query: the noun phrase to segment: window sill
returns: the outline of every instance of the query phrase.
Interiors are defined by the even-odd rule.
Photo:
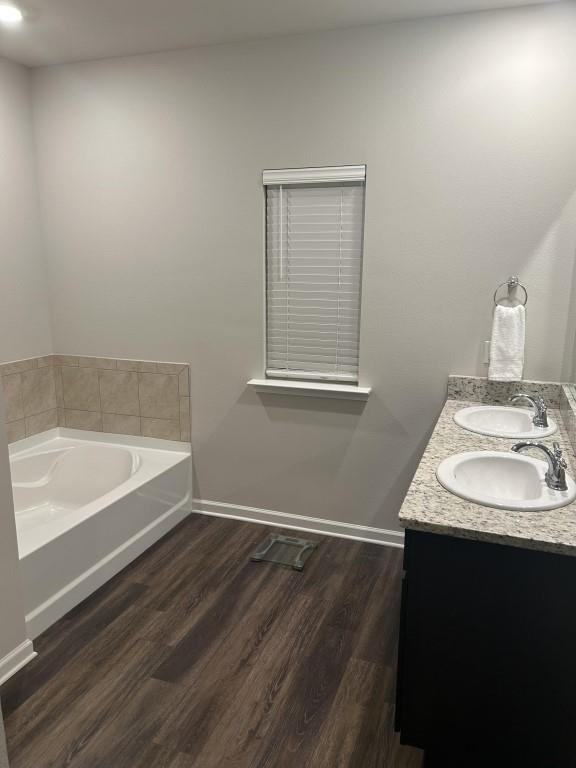
[[[333,398],[366,401],[371,393],[372,388],[321,382],[313,382],[293,380],[263,379],[254,378],[246,383],[258,392],[274,394]]]

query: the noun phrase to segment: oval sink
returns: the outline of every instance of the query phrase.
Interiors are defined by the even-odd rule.
[[[476,451],[458,454],[450,457],[441,462],[436,471],[437,479],[447,490],[464,499],[486,506],[504,509],[526,511],[542,511],[554,509],[567,505],[576,499],[576,485],[570,476],[566,476],[568,491],[552,491],[546,484],[545,477],[548,467],[547,462],[524,455],[494,451]]]
[[[514,439],[520,438],[525,439],[540,439],[554,434],[557,430],[557,424],[549,417],[549,426],[546,428],[534,426],[533,421],[534,412],[528,409],[502,406],[471,406],[459,410],[454,416],[455,423],[469,431],[490,436]]]

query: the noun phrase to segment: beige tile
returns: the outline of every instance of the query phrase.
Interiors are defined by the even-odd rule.
[[[185,363],[181,363],[145,361],[126,359],[117,359],[117,370],[138,371],[142,373],[151,373],[178,374],[188,365]]]
[[[190,397],[179,397],[179,407],[180,419],[181,423],[190,421]]]
[[[2,376],[2,387],[4,402],[5,418],[6,422],[9,422],[24,418],[22,399],[21,374],[12,374],[7,376]]]
[[[138,364],[138,371],[145,373],[156,373],[158,369],[157,366],[159,365],[155,362],[149,361],[140,361]]]
[[[22,373],[26,371],[34,369],[38,367],[38,358],[31,358],[25,360],[3,363],[5,364],[0,365],[0,375],[5,376],[18,373]]]
[[[54,367],[55,388],[57,408],[64,408],[64,400],[62,380],[62,368],[58,366],[59,367]]]
[[[79,367],[85,367],[102,369],[107,370],[113,370],[117,368],[117,360],[115,359],[98,357],[79,357],[78,360]]]
[[[25,419],[26,436],[34,435],[56,427],[58,426],[57,409],[53,409],[48,411],[30,416]]]
[[[39,368],[44,367],[50,367],[54,365],[54,356],[52,355],[46,355],[48,356],[44,356],[37,359],[37,363]]]
[[[78,356],[62,355],[54,355],[54,365],[57,365],[71,367],[78,367],[79,361]]]
[[[179,373],[179,394],[182,396],[189,396],[190,392],[190,375],[189,366],[187,366]]]
[[[180,424],[179,420],[173,420],[150,418],[141,418],[141,428],[143,436],[172,440],[180,440]]]
[[[100,411],[99,376],[97,369],[85,368],[73,368],[63,367],[61,370],[64,401],[65,408],[75,410]]]
[[[92,412],[80,410],[72,410],[66,409],[64,412],[64,421],[67,428],[95,431],[102,431],[102,416],[100,412]]]
[[[114,434],[137,435],[141,435],[141,426],[139,416],[103,413],[103,431]]]
[[[27,416],[45,412],[56,408],[56,396],[54,370],[50,367],[42,368],[31,370],[21,374],[23,413]]]
[[[180,397],[180,439],[186,441],[191,441],[191,428],[190,405],[190,397]]]
[[[191,442],[191,427],[190,423],[181,423],[180,428],[180,440],[186,442]]]
[[[100,371],[99,379],[101,406],[103,412],[127,415],[139,416],[139,378],[138,373],[125,371]]]
[[[173,374],[178,374],[185,368],[186,364],[182,363],[173,363],[169,362],[167,363],[161,362],[156,363],[158,373]]]
[[[123,359],[117,359],[117,370],[134,371],[138,371],[140,363],[139,361]]]
[[[18,440],[22,439],[26,436],[25,423],[24,419],[19,419],[21,420],[11,422],[6,425],[7,439],[10,444]]]
[[[139,373],[139,382],[140,414],[144,417],[179,420],[179,408],[178,377],[174,375]]]
[[[59,407],[57,410],[57,416],[58,426],[60,427],[64,427],[66,426],[65,419],[65,411],[64,409]]]
[[[158,372],[158,364],[153,361],[144,361],[124,359],[120,359],[116,361],[118,370],[124,370],[154,373]]]

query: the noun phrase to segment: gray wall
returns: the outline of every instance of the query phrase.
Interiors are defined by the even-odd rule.
[[[27,70],[0,60],[0,244],[0,361],[51,352],[51,338],[46,277],[41,251],[34,159],[30,81]],[[0,397],[0,660],[26,640],[18,563],[18,555],[4,420],[4,410]],[[0,745],[0,766],[4,765]]]
[[[444,397],[447,373],[484,373],[479,346],[489,335],[493,289],[511,273],[520,273],[530,292],[526,377],[560,379],[572,370],[564,355],[574,335],[569,311],[575,240],[576,125],[576,9],[569,4],[495,12],[57,67],[35,72],[36,128],[44,228],[51,271],[55,343],[58,352],[142,358],[189,360],[193,363],[192,413],[197,495],[206,499],[396,529],[396,512]],[[263,372],[263,199],[260,177],[262,168],[368,163],[361,380],[375,389],[365,408],[332,400],[260,396],[246,389],[246,380]]]
[[[41,250],[32,122],[31,84],[29,70],[0,58],[0,273],[0,362],[50,353],[52,349],[51,328],[45,266]]]

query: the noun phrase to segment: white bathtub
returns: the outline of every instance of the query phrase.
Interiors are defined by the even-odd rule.
[[[190,513],[191,487],[191,456],[187,444],[148,438],[120,436],[63,429],[54,429],[38,436],[19,441],[10,447],[10,457],[24,602],[29,636],[34,638],[117,573]]]

